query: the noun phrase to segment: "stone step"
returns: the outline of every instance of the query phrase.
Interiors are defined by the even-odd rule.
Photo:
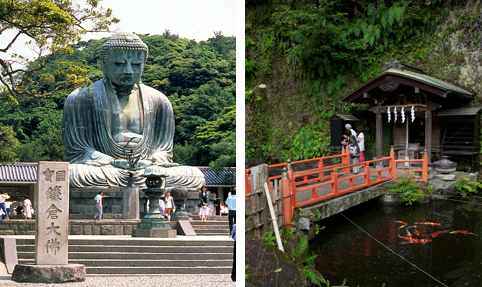
[[[212,226],[206,225],[192,225],[192,228],[194,228],[194,230],[210,230],[227,231],[229,234],[229,226],[222,226],[216,225]]]
[[[214,235],[214,234],[218,236],[229,236],[229,232],[226,230],[195,230],[196,234],[199,236],[207,236]]]
[[[215,253],[232,252],[232,246],[205,246],[201,247],[197,246],[136,246],[114,245],[107,246],[99,245],[87,245],[81,246],[77,245],[71,246],[69,244],[69,252],[138,252],[163,253],[196,253],[200,252]],[[35,247],[30,245],[18,245],[17,248],[17,252],[33,252],[35,249]]]
[[[204,260],[182,260],[178,258],[176,260],[168,259],[154,259],[150,260],[142,259],[138,259],[131,261],[123,260],[101,259],[92,260],[86,259],[70,259],[69,257],[68,264],[82,264],[88,267],[158,267],[226,267],[232,266],[232,259]],[[19,259],[19,264],[34,264],[34,259]]]
[[[221,216],[215,215],[217,216],[209,216],[207,217],[207,221],[224,221],[228,222],[228,216]],[[200,221],[200,216],[198,215],[193,215],[189,217],[193,219],[191,220],[196,220]]]
[[[184,253],[157,253],[135,252],[101,252],[97,253],[87,252],[69,252],[68,256],[69,260],[83,259],[84,260],[97,260],[101,259],[112,260],[136,260],[140,259],[151,260],[161,259],[170,260],[178,260],[180,257],[184,260],[218,260],[230,259],[232,260],[233,256],[232,252],[228,253],[192,253],[188,254]],[[18,252],[18,258],[34,260],[35,252]]]
[[[86,267],[86,273],[99,275],[108,274],[115,275],[119,274],[125,275],[148,274],[231,274],[232,266],[226,267],[206,267],[201,267],[133,267]]]
[[[207,241],[201,240],[184,240],[180,241],[174,240],[144,240],[128,239],[130,240],[122,239],[98,239],[94,240],[88,239],[69,239],[69,247],[74,246],[88,246],[95,245],[110,246],[114,245],[119,246],[159,246],[163,247],[170,246],[233,246],[234,244],[230,239],[218,240],[211,240]],[[35,246],[35,243],[34,239],[23,239],[17,238],[16,242],[18,246]],[[222,234],[225,235],[230,235],[228,234]]]
[[[229,222],[227,221],[214,221],[208,220],[206,221],[194,220],[190,222],[192,223],[190,224],[195,225],[204,225],[213,226],[217,225],[224,226],[229,226]]]

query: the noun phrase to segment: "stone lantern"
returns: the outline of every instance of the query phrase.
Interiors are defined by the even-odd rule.
[[[159,209],[159,200],[164,192],[165,190],[165,178],[168,177],[165,173],[163,168],[155,164],[155,159],[152,159],[152,164],[145,168],[144,174],[140,176],[147,178],[145,182],[147,188],[143,190],[149,199],[149,212],[143,217],[135,230],[133,230],[132,237],[146,237],[169,238],[175,238],[177,235],[177,231],[172,229],[166,218],[161,213]]]

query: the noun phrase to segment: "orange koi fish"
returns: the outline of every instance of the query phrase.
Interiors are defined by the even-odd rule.
[[[437,236],[437,235],[449,232],[448,230],[444,230],[446,231],[441,231],[435,232],[430,236],[435,237]]]
[[[450,234],[458,234],[456,233],[461,234],[465,234],[476,235],[477,237],[477,234],[466,231],[458,230],[456,231],[451,231]]]
[[[420,243],[424,244],[428,242],[430,242],[433,240],[429,239],[413,239],[413,238],[405,242],[402,242],[402,244]]]
[[[431,225],[433,226],[440,225],[440,223],[426,222],[415,222],[415,225]]]
[[[420,235],[420,232],[419,234],[418,230],[415,229],[414,234],[416,235]]]

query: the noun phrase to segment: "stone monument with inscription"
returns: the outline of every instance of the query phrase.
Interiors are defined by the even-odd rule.
[[[57,283],[81,281],[85,281],[86,272],[84,265],[78,264],[68,264],[68,236],[69,214],[69,162],[50,162],[42,161],[38,163],[37,176],[37,187],[35,196],[35,200],[37,208],[35,244],[35,264],[22,264],[16,266],[12,275],[12,280],[19,282],[52,283]]]

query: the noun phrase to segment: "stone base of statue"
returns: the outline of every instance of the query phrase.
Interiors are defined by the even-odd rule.
[[[86,270],[85,265],[81,264],[53,265],[44,265],[22,264],[17,264],[12,275],[12,280],[17,282],[40,283],[57,283],[78,282],[85,281],[86,277]]]
[[[139,207],[139,187],[122,187],[121,189],[123,192],[123,202],[122,215],[122,219],[139,219],[140,210]]]
[[[175,221],[184,220],[189,220],[189,214],[186,212],[182,210],[178,211],[176,208],[176,212],[171,213],[171,220]]]
[[[144,237],[167,238],[177,238],[177,231],[172,229],[170,224],[168,223],[166,219],[160,218],[143,218],[139,224],[138,224],[136,229],[132,233],[132,237]]]

